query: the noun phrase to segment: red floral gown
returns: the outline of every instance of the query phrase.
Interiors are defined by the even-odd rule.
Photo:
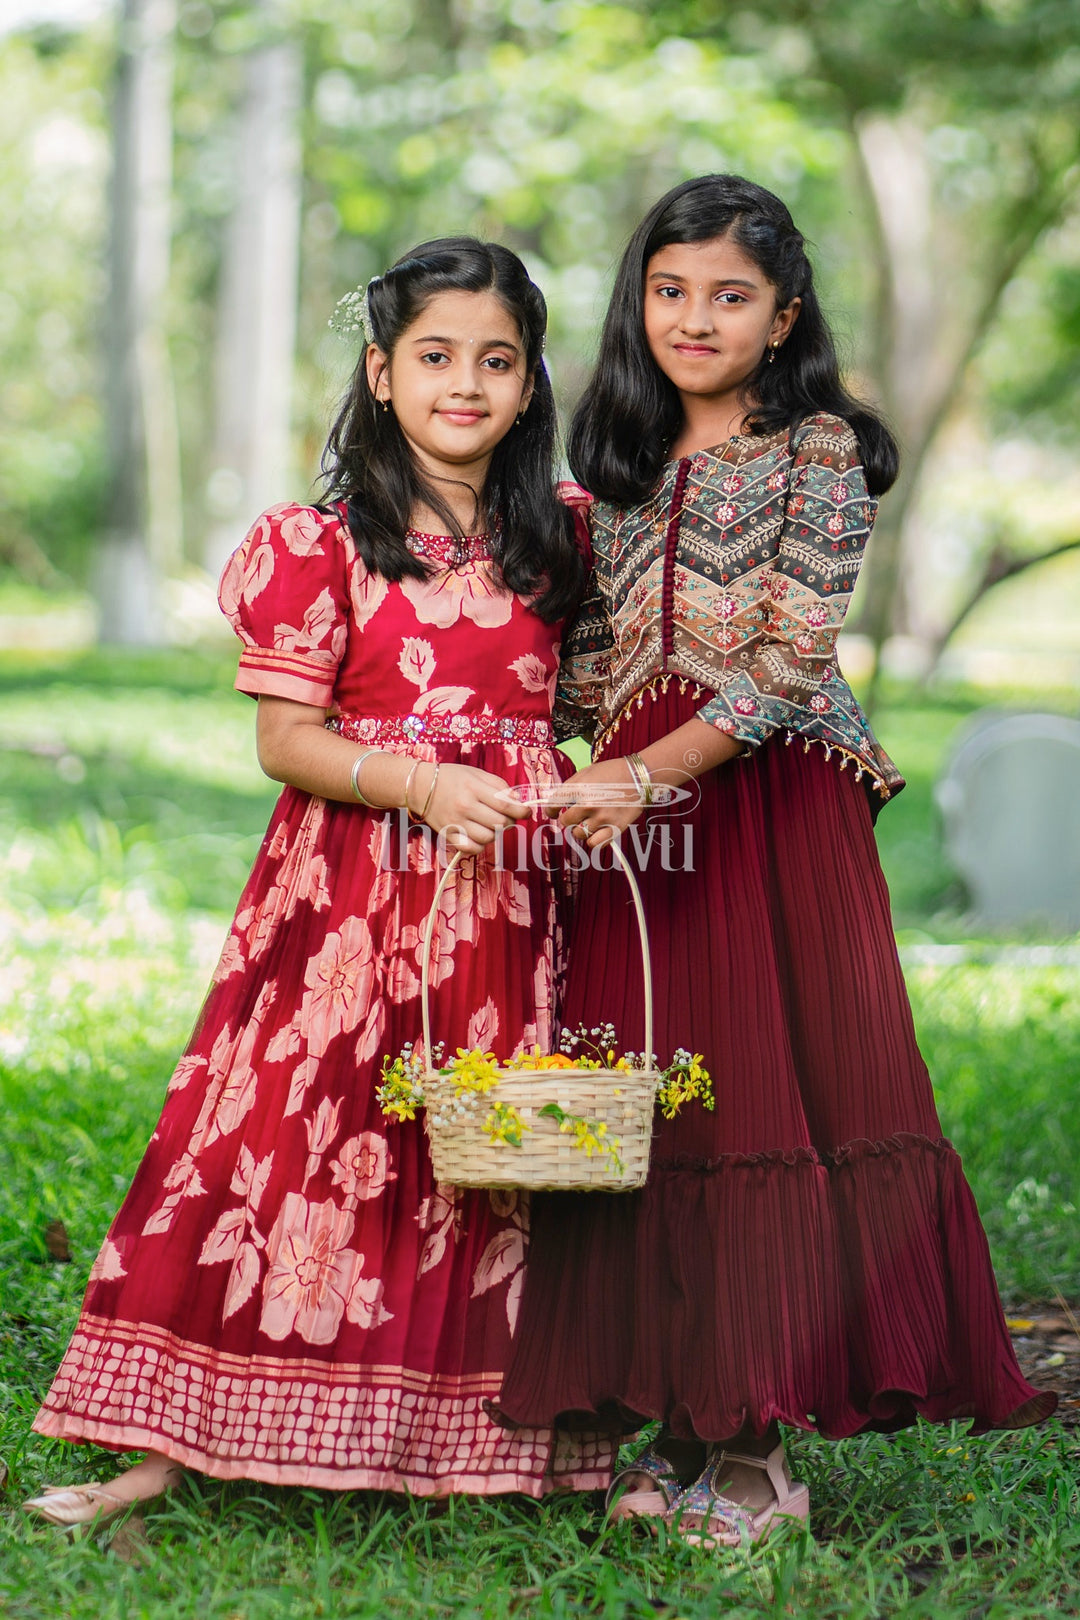
[[[405,1488],[417,1494],[599,1488],[610,1477],[613,1443],[607,1436],[499,1426],[488,1414],[505,1372],[523,1278],[530,1210],[524,1194],[457,1191],[435,1183],[421,1121],[388,1124],[375,1097],[382,1058],[419,1037],[421,932],[437,879],[432,846],[397,817],[287,789],[282,793],[238,909],[192,1042],[175,1070],[158,1127],[94,1266],[79,1323],[34,1427],[46,1435],[125,1449],[153,1448],[213,1476],[340,1488]],[[339,515],[286,505],[262,516],[224,572],[220,601],[244,644],[237,687],[327,708],[332,726],[349,739],[422,758],[466,762],[536,788],[566,773],[553,749],[550,710],[561,635],[498,584],[485,541],[416,536],[409,542],[435,565],[430,579],[390,583],[366,569]],[[558,941],[557,898],[546,862],[477,859],[463,864],[443,898],[433,949],[432,1011],[437,1038],[508,1052],[549,1039]]]

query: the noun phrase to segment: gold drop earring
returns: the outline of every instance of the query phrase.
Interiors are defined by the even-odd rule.
[[[780,342],[775,342],[769,346],[768,364],[774,363],[777,352],[780,346]]]

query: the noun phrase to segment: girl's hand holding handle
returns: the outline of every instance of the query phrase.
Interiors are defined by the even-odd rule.
[[[476,854],[506,828],[531,814],[529,806],[514,798],[508,784],[496,775],[472,766],[445,763],[438,766],[438,775],[434,763],[423,761],[417,773],[411,796],[411,807],[436,833],[445,833],[449,846],[464,853]]]
[[[599,761],[578,772],[561,785],[548,799],[549,814],[557,814],[561,826],[590,848],[599,848],[637,821],[645,808],[643,793],[625,758],[618,756]],[[564,808],[558,810],[560,800]]]
[[[646,808],[647,781],[656,787],[683,786],[706,771],[728,763],[744,751],[745,745],[696,717],[636,754],[601,760],[574,774],[548,797],[549,813],[554,814],[560,801],[565,807],[559,813],[560,824],[591,849],[598,848],[632,825]]]
[[[495,774],[466,765],[444,764],[437,767],[435,762],[355,744],[325,727],[326,710],[275,696],[259,697],[257,735],[260,763],[268,776],[324,798],[364,804],[375,811],[407,808],[439,833],[445,831],[450,847],[475,855],[507,827],[531,814],[529,806],[514,796],[508,784]]]

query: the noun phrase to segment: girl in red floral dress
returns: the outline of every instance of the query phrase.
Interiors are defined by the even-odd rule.
[[[630,241],[617,277],[597,365],[570,432],[571,466],[592,495],[593,587],[567,640],[556,723],[594,735],[594,761],[568,787],[578,802],[561,817],[594,849],[641,816],[648,772],[694,789],[678,811],[688,870],[648,862],[641,879],[653,946],[659,1051],[681,1042],[706,1055],[717,1106],[657,1122],[649,1183],[639,1194],[538,1197],[522,1316],[500,1409],[521,1423],[661,1420],[661,1434],[614,1483],[620,1513],[659,1514],[695,1540],[736,1546],[808,1511],[807,1489],[790,1479],[778,1424],[812,1427],[831,1437],[958,1417],[980,1429],[1029,1425],[1053,1411],[1056,1398],[1027,1384],[1012,1352],[977,1211],[955,1150],[943,1136],[907,1002],[871,823],[877,808],[903,785],[841,675],[834,649],[881,493],[896,475],[896,448],[883,424],[844,390],[800,233],[779,198],[735,175],[690,180],[657,202]],[[631,917],[615,884],[585,870],[570,940],[565,1022],[612,1022],[625,1041],[642,1026]],[[612,812],[591,790],[637,785],[633,806]]]
[[[596,1488],[610,1477],[611,1440],[543,1425],[507,1430],[488,1416],[508,1359],[527,1249],[528,1202],[513,1192],[461,1192],[436,1184],[419,1124],[386,1125],[375,1094],[382,1059],[418,1037],[421,933],[438,875],[430,840],[406,833],[410,815],[469,856],[442,900],[433,953],[433,1020],[448,1043],[513,1050],[549,1040],[557,945],[556,893],[545,862],[505,871],[491,857],[497,833],[531,814],[507,787],[525,783],[532,798],[559,780],[550,714],[563,619],[580,595],[580,562],[553,484],[554,407],[542,356],[546,306],[516,256],[464,237],[421,245],[368,287],[369,338],[327,446],[327,505],[279,507],[261,516],[223,574],[220,602],[243,642],[237,688],[258,698],[258,754],[267,773],[286,784],[244,893],[192,1042],[175,1071],[159,1125],[96,1262],[75,1334],[34,1425],[43,1434],[149,1455],[113,1481],[45,1493],[26,1506],[59,1524],[91,1520],[158,1493],[187,1465],[215,1476],[337,1488],[376,1487],[430,1494]]]

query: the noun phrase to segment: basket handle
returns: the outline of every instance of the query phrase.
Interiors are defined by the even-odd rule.
[[[643,975],[645,1040],[644,1051],[646,1071],[651,1070],[653,1059],[653,995],[650,951],[643,904],[638,883],[616,837],[610,844],[613,857],[629,884],[640,935]],[[425,1072],[433,1071],[429,1003],[431,947],[439,903],[453,873],[463,858],[464,851],[457,851],[447,865],[438,883],[424,927],[421,979],[422,1034]]]

